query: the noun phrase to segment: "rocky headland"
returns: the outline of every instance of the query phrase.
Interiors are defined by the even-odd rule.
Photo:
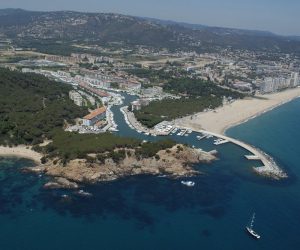
[[[90,160],[82,159],[78,159],[72,160],[65,165],[58,161],[49,161],[45,164],[35,167],[25,168],[24,171],[28,171],[54,177],[52,181],[45,184],[44,188],[78,188],[80,184],[92,184],[105,181],[110,181],[129,176],[140,175],[164,175],[171,178],[188,177],[200,174],[200,172],[193,167],[194,164],[203,162],[204,163],[208,163],[216,159],[215,152],[206,152],[199,149],[195,149],[184,145],[179,144],[167,149],[158,151],[155,157],[143,158],[136,155],[134,150],[130,149],[126,149],[126,157],[117,163],[111,159],[107,159],[103,162],[97,161],[96,155],[90,155],[91,158],[94,158],[94,162]]]

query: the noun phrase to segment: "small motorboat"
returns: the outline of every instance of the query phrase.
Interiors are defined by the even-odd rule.
[[[181,184],[189,187],[193,187],[195,184],[195,182],[191,181],[181,181]]]
[[[91,197],[92,195],[92,194],[83,190],[80,190],[76,193],[80,196],[87,197]]]
[[[63,194],[59,197],[61,197],[61,201],[64,202],[70,202],[72,200],[70,196],[66,194]]]
[[[159,178],[166,178],[168,176],[166,175],[158,175]]]

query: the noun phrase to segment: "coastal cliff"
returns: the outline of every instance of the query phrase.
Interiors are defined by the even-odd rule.
[[[65,165],[60,162],[56,163],[52,161],[40,166],[31,168],[27,168],[24,170],[34,172],[43,173],[46,175],[54,177],[61,177],[72,182],[82,184],[87,183],[91,184],[103,181],[111,181],[128,176],[139,175],[165,175],[171,178],[186,177],[200,174],[200,172],[194,169],[191,165],[202,162],[209,163],[217,158],[211,153],[203,151],[199,149],[195,149],[179,144],[177,144],[171,148],[158,151],[155,157],[143,158],[136,155],[134,150],[130,149],[126,149],[126,157],[117,163],[112,159],[107,159],[102,163],[97,160],[95,155],[90,155],[90,157],[94,159],[94,161],[83,159],[76,159],[69,162]],[[75,187],[69,183],[60,181],[55,182],[55,178],[51,183],[45,184],[49,187],[65,187],[64,183],[68,183],[67,187]]]

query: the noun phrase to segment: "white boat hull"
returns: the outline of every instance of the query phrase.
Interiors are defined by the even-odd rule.
[[[193,187],[195,184],[195,182],[189,181],[181,181],[181,184],[189,187]]]
[[[248,227],[246,227],[247,232],[252,236],[257,239],[260,239],[261,236],[257,234],[254,230]]]

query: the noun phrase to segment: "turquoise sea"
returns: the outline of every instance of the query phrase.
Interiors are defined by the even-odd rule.
[[[47,181],[47,177],[25,174],[20,171],[23,166],[34,165],[30,160],[11,158],[0,158],[0,250],[54,250],[135,249],[201,249],[230,250],[240,249],[289,250],[300,249],[300,149],[299,145],[300,137],[300,98],[229,130],[227,134],[256,146],[273,156],[279,165],[287,171],[289,179],[281,181],[273,181],[254,175],[251,167],[260,163],[247,161],[244,157],[245,151],[232,144],[217,146],[219,153],[219,160],[209,165],[196,165],[204,174],[190,179],[197,183],[193,189],[180,184],[180,180],[146,176],[132,177],[121,180],[83,188],[95,195],[91,198],[82,198],[67,190],[51,191],[42,189],[42,185]],[[197,141],[195,132],[188,137],[172,136],[176,140],[208,150],[216,148],[210,140]],[[253,212],[256,212],[255,230],[263,237],[259,240],[254,240],[244,230]],[[120,134],[143,137],[128,128],[118,110],[115,106],[116,119],[120,129]],[[63,199],[62,194],[69,194],[70,199]],[[145,135],[142,139],[151,139]],[[127,102],[132,97],[127,97]]]

